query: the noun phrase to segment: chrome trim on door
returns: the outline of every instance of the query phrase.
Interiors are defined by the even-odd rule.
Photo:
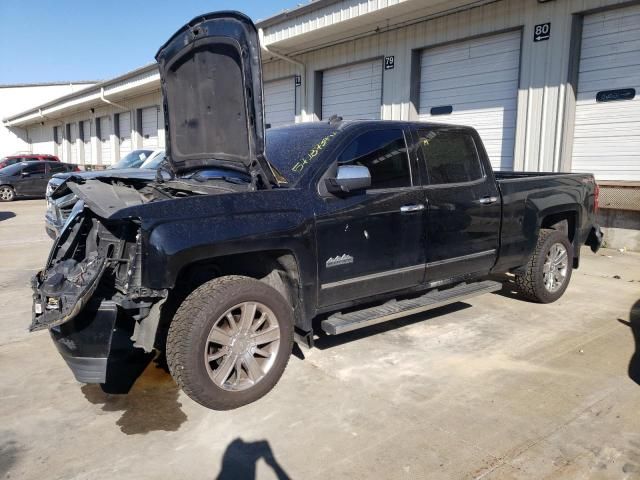
[[[342,280],[321,285],[321,289],[328,289],[368,280],[372,280],[388,276],[393,275],[411,272],[417,270],[425,269],[426,263],[418,265],[391,270],[381,272]]]
[[[488,251],[479,252],[467,255],[446,259],[428,263],[426,265],[427,268],[456,262],[461,261],[477,258],[494,254],[496,253],[496,249],[486,250]]]
[[[411,272],[422,269],[445,264],[477,258],[497,253],[495,249],[485,251],[453,258],[407,267],[380,272],[333,282],[322,284],[320,288],[323,290],[348,285],[354,283],[382,278],[387,276]]]

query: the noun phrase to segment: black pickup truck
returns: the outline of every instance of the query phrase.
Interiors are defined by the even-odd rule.
[[[259,399],[276,384],[284,370],[295,341],[312,346],[315,334],[337,334],[500,289],[500,284],[486,277],[496,273],[510,273],[526,298],[545,303],[556,301],[567,288],[573,268],[578,268],[581,244],[597,250],[603,238],[595,221],[598,188],[591,174],[494,173],[480,138],[473,128],[429,123],[333,120],[265,130],[260,51],[256,29],[247,16],[226,12],[200,16],[179,30],[158,52],[167,131],[166,156],[171,167],[153,179],[122,176],[71,177],[52,194],[54,198],[74,193],[78,199],[51,251],[45,268],[33,278],[33,330],[48,328],[56,346],[80,382],[104,383],[115,374],[110,369],[133,351],[166,351],[168,366],[178,385],[194,400],[212,409],[231,409]]]

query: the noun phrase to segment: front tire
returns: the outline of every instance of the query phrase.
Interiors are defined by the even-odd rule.
[[[15,190],[9,185],[1,185],[0,188],[0,201],[6,202],[13,201],[15,198]]]
[[[573,247],[565,233],[551,229],[541,229],[536,246],[523,272],[516,275],[515,280],[520,291],[528,299],[541,303],[552,303],[559,299],[567,289],[572,273]]]
[[[209,281],[192,292],[179,307],[170,326],[167,339],[167,361],[172,376],[183,391],[195,401],[208,408],[216,410],[227,410],[236,408],[258,400],[274,387],[284,372],[293,346],[293,309],[279,292],[265,283],[248,277],[236,276],[225,276]]]

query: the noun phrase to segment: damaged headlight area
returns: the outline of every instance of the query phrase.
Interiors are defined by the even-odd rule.
[[[32,331],[58,326],[73,319],[91,302],[98,304],[107,300],[130,312],[132,319],[139,320],[148,314],[154,302],[166,296],[166,291],[153,291],[142,288],[140,284],[141,271],[141,237],[138,225],[132,220],[107,222],[96,216],[79,200],[75,205],[52,249],[45,269],[37,273],[32,280],[34,294]]]

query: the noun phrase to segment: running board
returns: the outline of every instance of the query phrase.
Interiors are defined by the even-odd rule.
[[[344,314],[338,313],[332,315],[321,323],[322,330],[330,335],[335,335],[422,312],[467,299],[487,293],[495,292],[502,288],[501,283],[488,280],[468,284],[464,283],[448,289],[431,291],[417,298],[390,302],[379,306],[356,311]]]

